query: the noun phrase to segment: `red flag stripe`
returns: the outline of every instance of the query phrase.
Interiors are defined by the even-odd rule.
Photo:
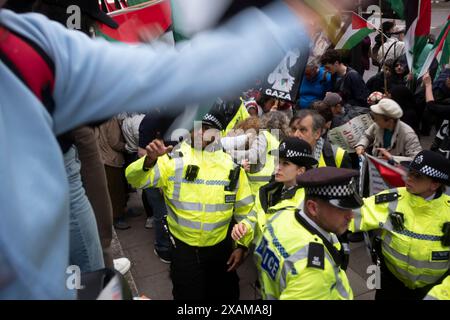
[[[418,36],[428,36],[430,32],[431,20],[431,0],[421,0],[420,3],[420,7],[418,17],[418,21],[415,30],[415,35]]]

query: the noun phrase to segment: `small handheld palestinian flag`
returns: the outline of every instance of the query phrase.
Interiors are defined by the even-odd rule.
[[[422,67],[418,76],[420,78],[427,72],[435,58],[437,61],[440,68],[444,67],[444,65],[450,63],[450,17],[449,15],[447,22],[441,31],[430,52]]]
[[[371,24],[356,13],[352,12],[352,20],[350,24],[345,32],[336,45],[334,49],[343,49],[347,50],[351,49],[357,45],[367,36],[372,33],[377,31],[376,27]]]

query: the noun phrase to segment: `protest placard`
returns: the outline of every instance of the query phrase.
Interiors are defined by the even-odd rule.
[[[333,144],[338,146],[349,152],[355,152],[354,148],[355,146],[369,126],[372,125],[373,121],[369,114],[363,114],[352,119],[343,125],[333,129],[329,131],[328,136],[329,141]]]

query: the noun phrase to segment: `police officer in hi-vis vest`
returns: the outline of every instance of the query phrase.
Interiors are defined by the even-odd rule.
[[[353,293],[345,272],[341,267],[344,262],[344,251],[337,237],[346,231],[353,217],[352,209],[358,208],[363,202],[356,191],[354,179],[360,174],[354,170],[329,167],[323,167],[310,170],[297,178],[297,184],[305,189],[305,199],[301,208],[294,210],[286,209],[278,212],[267,222],[262,238],[257,242],[254,256],[259,273],[262,298],[267,299],[282,299],[295,300],[299,299],[318,300],[328,299],[332,300],[353,299]]]
[[[364,204],[361,209],[355,211],[355,217],[350,229],[354,231],[364,231],[381,228],[381,237],[375,239],[373,247],[377,254],[377,261],[381,266],[381,287],[376,293],[376,299],[423,299],[427,293],[442,282],[449,275],[450,259],[450,197],[445,194],[445,185],[450,185],[450,162],[441,155],[431,151],[426,150],[418,153],[410,164],[405,187],[388,190],[364,199]]]
[[[230,156],[222,150],[219,139],[224,126],[220,113],[207,113],[203,119],[201,128],[195,129],[191,132],[191,143],[183,142],[173,149],[164,145],[161,141],[155,140],[146,147],[147,155],[133,163],[126,170],[127,179],[135,187],[143,188],[154,187],[162,189],[168,212],[167,222],[174,248],[172,253],[171,274],[174,299],[193,300],[237,300],[239,296],[239,280],[235,270],[241,262],[246,248],[251,240],[257,216],[250,217],[249,213],[254,202],[245,172],[242,168],[234,164]],[[237,243],[233,243],[228,231],[232,219],[245,224],[251,232]]]

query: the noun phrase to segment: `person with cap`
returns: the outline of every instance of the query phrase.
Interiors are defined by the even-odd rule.
[[[127,179],[132,186],[138,188],[158,187],[162,189],[167,209],[167,223],[173,247],[170,271],[173,287],[173,297],[177,300],[237,300],[239,296],[239,281],[236,271],[251,240],[252,231],[240,241],[233,244],[228,232],[232,219],[245,224],[251,231],[257,219],[251,212],[254,201],[245,171],[241,167],[234,164],[230,156],[223,151],[220,142],[220,133],[225,127],[224,114],[211,111],[203,117],[200,127],[197,122],[191,133],[190,143],[183,141],[174,147],[165,145],[161,140],[156,139],[147,145],[145,156],[130,165],[126,170]]]
[[[288,137],[281,142],[277,150],[270,151],[272,155],[277,156],[278,163],[275,170],[274,181],[267,184],[261,187],[256,195],[255,204],[252,210],[256,214],[258,222],[254,233],[255,240],[261,235],[266,223],[275,212],[287,208],[296,209],[302,202],[304,198],[304,190],[298,186],[296,180],[297,176],[302,174],[317,165],[317,161],[312,156],[311,146],[306,141],[293,137]],[[240,223],[233,226],[232,236],[235,241],[240,239],[247,233],[246,224]]]
[[[224,127],[221,131],[222,137],[225,137],[230,131],[234,129],[237,123],[244,120],[250,116],[247,110],[243,101],[239,98],[226,100],[218,97],[212,106],[210,110],[216,113],[221,113],[221,116],[224,120]]]
[[[370,107],[372,119],[375,121],[365,132],[355,147],[356,153],[359,155],[363,154],[368,147],[373,144],[372,154],[378,157],[382,157],[392,163],[403,161],[410,161],[418,153],[423,149],[417,135],[412,128],[400,120],[403,114],[401,107],[392,99],[384,98],[377,104]]]
[[[3,8],[6,0],[0,0],[0,51],[11,59],[18,59],[27,63],[23,69],[11,70],[8,63],[0,61],[2,131],[9,134],[1,135],[0,177],[2,181],[9,181],[1,186],[2,219],[0,237],[0,299],[74,299],[76,292],[66,286],[69,249],[69,189],[61,152],[55,137],[83,124],[109,118],[121,112],[145,112],[156,107],[170,106],[173,113],[175,107],[204,102],[214,97],[237,93],[262,73],[269,73],[291,48],[308,48],[309,38],[305,24],[319,17],[302,2],[293,0],[279,1],[262,10],[250,9],[217,30],[204,32],[182,51],[164,46],[129,46],[92,40],[79,32],[73,32],[39,14],[18,14]],[[23,83],[24,78],[14,71],[25,70],[26,76],[39,77],[40,85],[32,88]],[[30,44],[27,51],[13,50],[11,39],[19,48],[26,42]],[[115,20],[104,13],[98,12],[101,18]],[[242,51],[249,42],[253,44]],[[43,67],[37,72],[37,65]]]
[[[323,102],[330,107],[333,116],[331,122],[331,129],[338,127],[346,123],[352,119],[360,115],[368,112],[367,108],[360,107],[356,106],[344,105],[341,97],[339,94],[332,92],[327,92],[324,99],[323,98]]]
[[[364,204],[359,210],[355,210],[355,216],[349,229],[353,231],[366,231],[381,228],[381,237],[375,238],[372,247],[376,253],[375,262],[381,267],[381,288],[377,289],[375,298],[380,300],[387,299],[422,299],[430,289],[439,284],[449,274],[450,262],[450,196],[445,194],[446,185],[450,185],[450,162],[441,155],[432,151],[425,150],[418,153],[410,164],[405,187],[387,190],[363,200]]]
[[[256,245],[254,257],[259,273],[259,279],[261,286],[261,292],[263,299],[297,300],[301,299],[314,300],[336,300],[353,299],[353,293],[346,274],[341,266],[345,258],[342,247],[337,237],[346,231],[353,217],[352,209],[359,208],[362,202],[356,191],[354,179],[358,176],[358,171],[331,167],[324,167],[310,170],[297,178],[298,185],[305,189],[305,198],[303,202],[303,206],[295,210],[287,209],[276,212],[266,225],[263,235]]]
[[[323,133],[325,125],[325,119],[317,112],[313,110],[301,110],[290,120],[291,135],[304,140],[310,144],[313,150],[313,156],[318,162],[318,167],[330,166],[340,168],[352,168],[352,161],[349,155],[345,150],[330,143],[327,139],[323,137]]]

